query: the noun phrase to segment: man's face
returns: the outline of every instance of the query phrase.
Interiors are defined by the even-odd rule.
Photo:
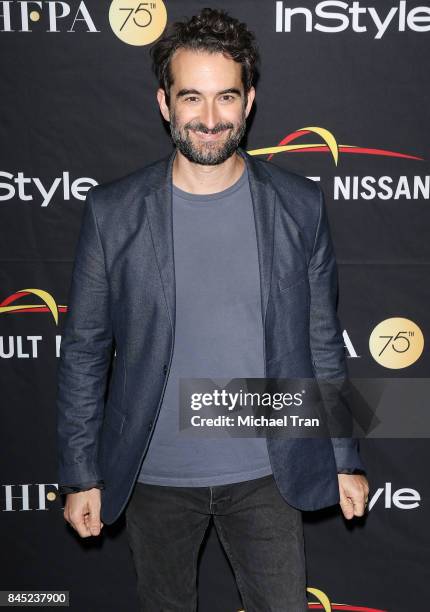
[[[192,162],[204,165],[217,165],[229,158],[237,149],[246,129],[246,119],[250,111],[255,94],[254,87],[248,93],[248,100],[245,108],[244,91],[241,78],[241,67],[239,63],[225,57],[220,53],[210,54],[206,52],[200,52],[180,49],[172,56],[171,69],[173,77],[173,84],[170,90],[170,107],[166,107],[164,91],[159,88],[157,95],[161,111],[166,120],[170,121],[170,128],[173,142],[182,154]]]

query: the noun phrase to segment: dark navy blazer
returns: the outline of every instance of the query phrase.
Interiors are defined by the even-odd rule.
[[[61,492],[97,485],[101,488],[101,519],[106,524],[112,524],[125,508],[135,483],[156,422],[169,372],[173,349],[175,312],[175,289],[172,220],[172,166],[175,152],[120,179],[92,187],[87,195],[73,269],[67,314],[61,343],[57,390],[58,479]],[[322,191],[315,182],[252,156],[240,147],[238,152],[247,164],[257,237],[264,335],[265,374],[267,378],[312,377],[340,381],[348,379],[342,336],[336,311],[337,287],[337,268]],[[338,472],[365,469],[358,454],[358,440],[349,438],[306,438],[284,439],[266,437],[275,482],[282,496],[291,505],[302,510],[315,510],[339,503]]]

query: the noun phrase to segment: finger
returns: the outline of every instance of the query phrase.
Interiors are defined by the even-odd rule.
[[[101,525],[99,520],[89,517],[88,519],[87,526],[92,536],[96,536],[100,534],[101,530]]]
[[[355,495],[351,497],[351,498],[354,514],[356,516],[363,516],[365,511],[365,500],[364,495]]]
[[[70,525],[71,523],[71,525],[78,533],[83,538],[91,536],[91,533],[85,522],[85,520],[84,515],[81,515],[77,517],[71,517]]]
[[[351,501],[347,496],[342,493],[341,492],[340,499],[340,504],[343,514],[346,519],[350,519],[353,518],[354,514],[354,510],[353,505]]]
[[[91,509],[91,507],[85,518],[87,528],[88,528],[92,536],[96,536],[100,534],[101,528],[100,513],[98,509]]]
[[[363,516],[365,512],[366,508],[364,501],[363,499],[362,501],[354,503],[354,515],[357,516]]]

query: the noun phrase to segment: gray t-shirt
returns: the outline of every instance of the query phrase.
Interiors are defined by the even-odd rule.
[[[147,453],[137,481],[152,484],[175,486],[213,486],[255,479],[272,473],[265,438],[192,438],[179,434],[179,378],[221,378],[228,382],[233,378],[264,377],[263,331],[257,246],[253,210],[246,167],[241,177],[230,187],[218,193],[201,195],[188,193],[173,185],[173,228],[176,287],[176,317],[175,341],[171,367],[160,412]]]

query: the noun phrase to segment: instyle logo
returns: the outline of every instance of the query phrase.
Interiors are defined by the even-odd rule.
[[[41,28],[46,31],[52,33],[67,32],[71,33],[76,32],[100,32],[84,1],[77,3],[51,0],[45,1],[38,0],[24,1],[7,1],[0,1],[0,32],[33,32],[33,25],[38,24],[37,30]]]
[[[323,33],[334,34],[350,29],[357,34],[370,33],[376,40],[380,39],[389,31],[404,32],[408,30],[421,33],[430,31],[430,6],[420,6],[408,7],[406,0],[401,0],[397,5],[387,8],[379,6],[363,6],[359,1],[347,2],[332,0],[318,2],[314,8],[298,7],[290,8],[287,2],[276,1],[276,32],[290,32],[294,31],[307,32],[319,31]]]
[[[409,510],[418,508],[420,505],[421,497],[418,491],[412,488],[400,488],[393,491],[392,482],[386,482],[383,487],[379,487],[371,497],[369,501],[368,511],[370,511],[376,504],[381,505],[386,509],[396,508],[400,510]]]
[[[24,172],[19,171],[16,175],[5,171],[0,171],[0,202],[5,202],[13,199],[16,197],[20,200],[26,202],[38,202],[41,207],[47,207],[52,201],[55,195],[59,196],[65,201],[70,200],[73,198],[81,201],[85,200],[87,192],[91,187],[98,184],[95,180],[89,177],[80,177],[72,181],[68,171],[63,171],[61,176],[56,178],[49,184],[45,185],[40,178],[25,176]]]

